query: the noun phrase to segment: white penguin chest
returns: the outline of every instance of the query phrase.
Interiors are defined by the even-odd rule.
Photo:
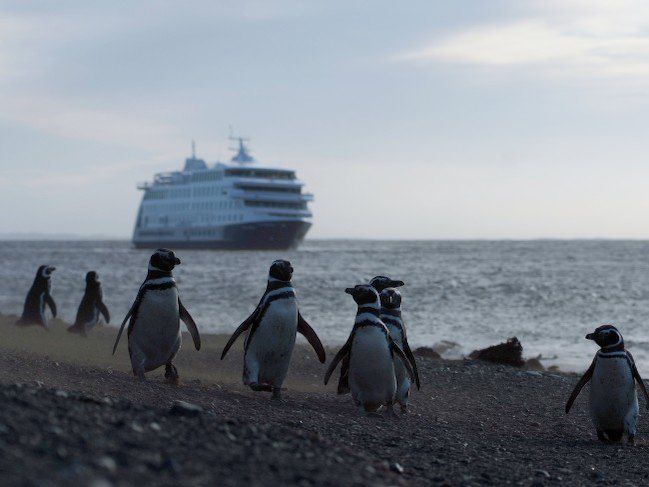
[[[594,416],[604,418],[614,418],[621,415],[625,415],[636,399],[634,379],[629,362],[623,355],[607,358],[598,357],[595,366],[590,383],[590,394],[589,399],[591,412]]]
[[[173,334],[179,332],[179,314],[178,293],[176,287],[171,287],[167,289],[161,289],[147,290],[144,295],[137,311],[136,321],[133,332],[139,333]]]
[[[297,304],[294,298],[290,297],[275,300],[270,303],[264,313],[254,333],[251,344],[258,348],[267,348],[275,350],[279,348],[293,347],[295,340],[297,329]]]
[[[376,326],[365,326],[358,329],[355,334],[351,349],[351,363],[361,366],[366,364],[370,366],[378,360],[379,363],[391,361],[391,355],[386,335],[382,329]]]

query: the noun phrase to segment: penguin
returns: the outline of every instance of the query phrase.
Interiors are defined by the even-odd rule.
[[[134,376],[140,380],[145,380],[145,374],[165,364],[165,378],[169,383],[178,384],[179,378],[177,368],[172,363],[181,346],[182,338],[179,321],[183,321],[192,337],[196,350],[200,350],[201,340],[197,325],[181,301],[175,280],[172,275],[172,269],[181,262],[172,250],[162,248],[155,251],[150,258],[147,277],[141,286],[134,302],[122,323],[113,348],[114,354],[127,321],[130,319],[128,329],[128,347]]]
[[[615,326],[608,324],[599,327],[592,333],[587,334],[585,338],[594,341],[600,348],[590,366],[575,387],[566,404],[564,411],[568,414],[575,400],[586,383],[590,382],[589,408],[591,418],[596,429],[598,439],[603,442],[620,442],[625,434],[629,443],[633,444],[637,428],[638,402],[635,386],[636,381],[641,390],[649,407],[649,395],[630,352],[625,349],[623,338]]]
[[[395,288],[403,286],[404,282],[400,280],[394,280],[386,276],[374,276],[368,283],[380,293],[387,288]],[[349,357],[347,355],[343,360],[341,367],[337,390],[337,394],[342,395],[346,394],[350,392],[348,378]]]
[[[376,289],[369,285],[363,284],[344,290],[353,297],[358,306],[354,326],[346,343],[337,353],[326,371],[324,379],[325,386],[341,358],[349,356],[348,380],[352,397],[362,415],[374,415],[380,407],[385,406],[385,416],[395,416],[393,405],[397,384],[395,369],[395,361],[400,360],[412,381],[414,381],[414,373],[408,359],[400,347],[396,344],[387,328],[380,318],[380,300]]]
[[[420,382],[415,358],[408,343],[405,325],[402,320],[400,307],[401,301],[401,295],[398,290],[392,288],[388,288],[381,291],[380,295],[381,311],[380,318],[389,330],[393,340],[404,352],[413,370],[416,384],[418,391],[420,388]],[[402,413],[407,413],[410,390],[412,383],[403,364],[400,360],[395,360],[395,367],[397,383],[396,401],[399,403]]]
[[[255,391],[271,391],[273,399],[281,399],[281,388],[287,373],[296,338],[298,332],[304,336],[315,351],[320,362],[324,363],[326,359],[324,347],[313,329],[302,316],[299,310],[295,292],[291,282],[294,269],[288,260],[275,260],[270,267],[266,290],[257,306],[251,315],[239,325],[223,349],[221,359],[223,360],[231,346],[243,332],[248,331],[244,344],[244,356],[243,383]]]
[[[88,331],[99,322],[100,312],[103,316],[107,324],[110,322],[110,317],[109,312],[106,306],[103,302],[103,295],[100,281],[98,279],[98,275],[95,271],[91,271],[86,274],[86,286],[84,295],[79,306],[74,324],[67,329],[68,332],[74,333],[78,333],[85,337]]]
[[[45,305],[49,306],[54,319],[57,315],[57,307],[50,293],[51,289],[51,275],[57,268],[47,265],[41,265],[38,269],[32,285],[27,294],[22,315],[15,323],[18,326],[41,325],[48,330],[48,320],[45,311]]]

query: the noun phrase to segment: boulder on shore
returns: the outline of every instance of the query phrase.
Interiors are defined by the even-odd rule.
[[[500,344],[488,347],[484,349],[473,351],[469,356],[471,359],[482,360],[491,362],[519,367],[523,366],[525,362],[522,356],[523,347],[519,340],[515,337],[511,337],[505,342]]]

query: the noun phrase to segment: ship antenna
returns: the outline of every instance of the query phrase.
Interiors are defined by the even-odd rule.
[[[195,141],[193,140],[191,141],[192,149],[192,159],[195,159]]]

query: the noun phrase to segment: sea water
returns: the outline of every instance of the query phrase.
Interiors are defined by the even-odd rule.
[[[455,358],[516,335],[523,344],[525,357],[541,355],[545,366],[557,365],[564,370],[583,370],[589,365],[597,346],[583,337],[601,323],[616,323],[645,375],[649,377],[649,241],[408,241],[308,240],[296,251],[229,251],[177,250],[183,263],[174,271],[182,299],[203,332],[231,333],[254,309],[264,291],[269,264],[277,258],[290,259],[295,269],[293,280],[302,314],[327,345],[338,346],[346,340],[354,321],[355,306],[351,297],[343,292],[346,287],[365,282],[377,274],[404,280],[402,308],[411,347],[431,346],[444,340],[455,343],[444,354]],[[52,293],[64,321],[73,322],[84,288],[86,271],[97,270],[104,289],[104,298],[112,316],[111,326],[119,326],[145,277],[150,251],[133,249],[128,241],[0,241],[0,314],[20,314],[24,299],[38,266],[46,263],[58,267],[52,279]]]

